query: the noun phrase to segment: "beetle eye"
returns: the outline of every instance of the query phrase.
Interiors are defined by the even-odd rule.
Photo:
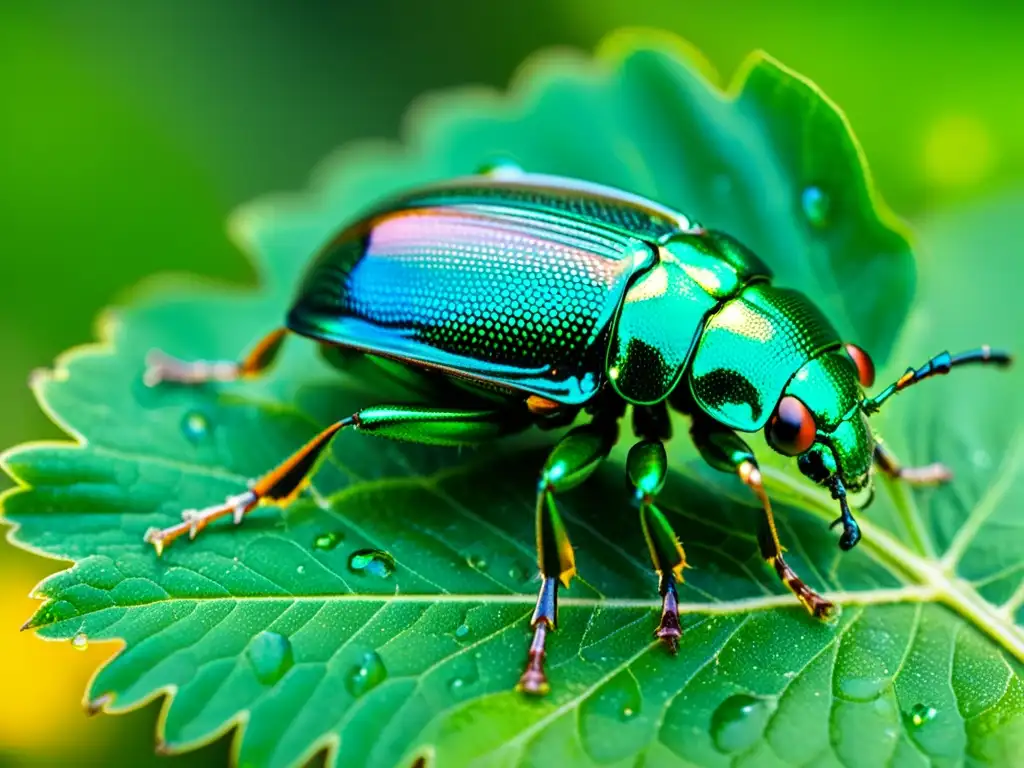
[[[868,354],[862,349],[852,344],[846,344],[845,349],[857,369],[859,380],[863,388],[869,388],[873,386],[875,379],[875,368],[873,362]]]
[[[787,396],[781,399],[775,412],[766,426],[766,437],[770,445],[784,455],[795,456],[805,452],[814,442],[816,434],[816,424],[810,411],[798,398]]]

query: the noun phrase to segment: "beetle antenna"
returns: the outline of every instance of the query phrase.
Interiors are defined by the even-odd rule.
[[[1012,361],[1011,355],[1005,351],[995,350],[986,345],[976,349],[961,353],[954,356],[947,352],[943,352],[933,357],[919,369],[909,368],[899,379],[873,398],[865,398],[860,405],[868,415],[878,411],[883,403],[893,395],[917,383],[935,375],[946,375],[953,367],[973,363],[992,364],[1002,367],[1008,366]]]

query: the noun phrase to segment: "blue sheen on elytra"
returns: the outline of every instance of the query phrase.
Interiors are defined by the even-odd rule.
[[[355,233],[326,251],[314,265],[289,322],[295,330],[333,342],[362,347],[476,374],[495,383],[517,386],[563,402],[584,402],[595,392],[604,376],[605,348],[597,342],[609,331],[630,276],[654,259],[638,242],[598,228],[572,227],[534,218],[524,218],[512,210],[482,212],[457,208],[431,208],[383,216],[366,236]]]

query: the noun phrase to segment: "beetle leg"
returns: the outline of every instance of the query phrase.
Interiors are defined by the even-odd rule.
[[[877,442],[874,451],[874,461],[879,470],[892,479],[901,480],[911,485],[920,486],[937,485],[951,480],[953,476],[952,471],[942,463],[935,463],[918,467],[903,467],[894,454],[885,447],[881,442]]]
[[[199,510],[190,510],[183,513],[181,523],[164,529],[150,528],[143,539],[153,545],[159,556],[168,544],[187,533],[192,539],[211,522],[229,515],[239,524],[244,515],[262,503],[268,502],[283,506],[292,501],[304,487],[333,437],[343,428],[352,427],[358,431],[398,440],[435,445],[460,445],[489,439],[520,430],[530,423],[527,410],[466,410],[432,409],[409,406],[379,406],[365,409],[330,426],[273,470],[252,483],[247,492],[229,498],[224,503]]]
[[[518,691],[543,696],[550,689],[544,668],[546,636],[557,627],[557,597],[559,585],[568,586],[576,571],[573,550],[556,504],[555,494],[571,489],[587,479],[607,456],[614,444],[617,434],[616,422],[601,420],[572,430],[562,438],[552,451],[541,474],[538,491],[536,518],[538,561],[542,582],[536,607],[531,620],[534,635],[529,650],[526,668],[517,685]]]
[[[671,653],[676,653],[682,632],[679,619],[676,584],[682,582],[682,572],[686,565],[685,553],[676,535],[662,512],[652,503],[655,496],[661,491],[667,475],[668,463],[664,447],[660,440],[645,440],[633,446],[627,458],[627,472],[629,480],[635,490],[635,499],[639,507],[641,524],[654,567],[659,576],[659,592],[662,597],[661,622],[654,635],[662,640]]]
[[[764,513],[758,533],[758,541],[761,555],[774,569],[780,578],[813,616],[826,619],[834,612],[834,605],[805,584],[785,561],[770,502],[754,455],[749,446],[733,432],[716,424],[695,420],[691,432],[695,444],[704,459],[714,468],[728,472],[735,472],[743,483],[751,489],[760,502]]]
[[[152,351],[147,357],[144,383],[151,388],[164,383],[174,383],[196,385],[211,382],[229,382],[244,378],[252,378],[260,375],[270,368],[279,353],[288,331],[282,327],[262,338],[241,362],[231,361],[182,361],[158,350]]]

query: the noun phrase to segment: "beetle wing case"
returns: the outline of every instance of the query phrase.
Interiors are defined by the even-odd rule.
[[[290,329],[321,341],[393,356],[409,362],[453,370],[467,376],[574,405],[586,402],[603,384],[609,332],[632,274],[644,267],[644,259],[635,259],[637,240],[599,225],[575,223],[511,207],[459,205],[413,208],[378,215],[347,230],[313,262],[289,317]]]

